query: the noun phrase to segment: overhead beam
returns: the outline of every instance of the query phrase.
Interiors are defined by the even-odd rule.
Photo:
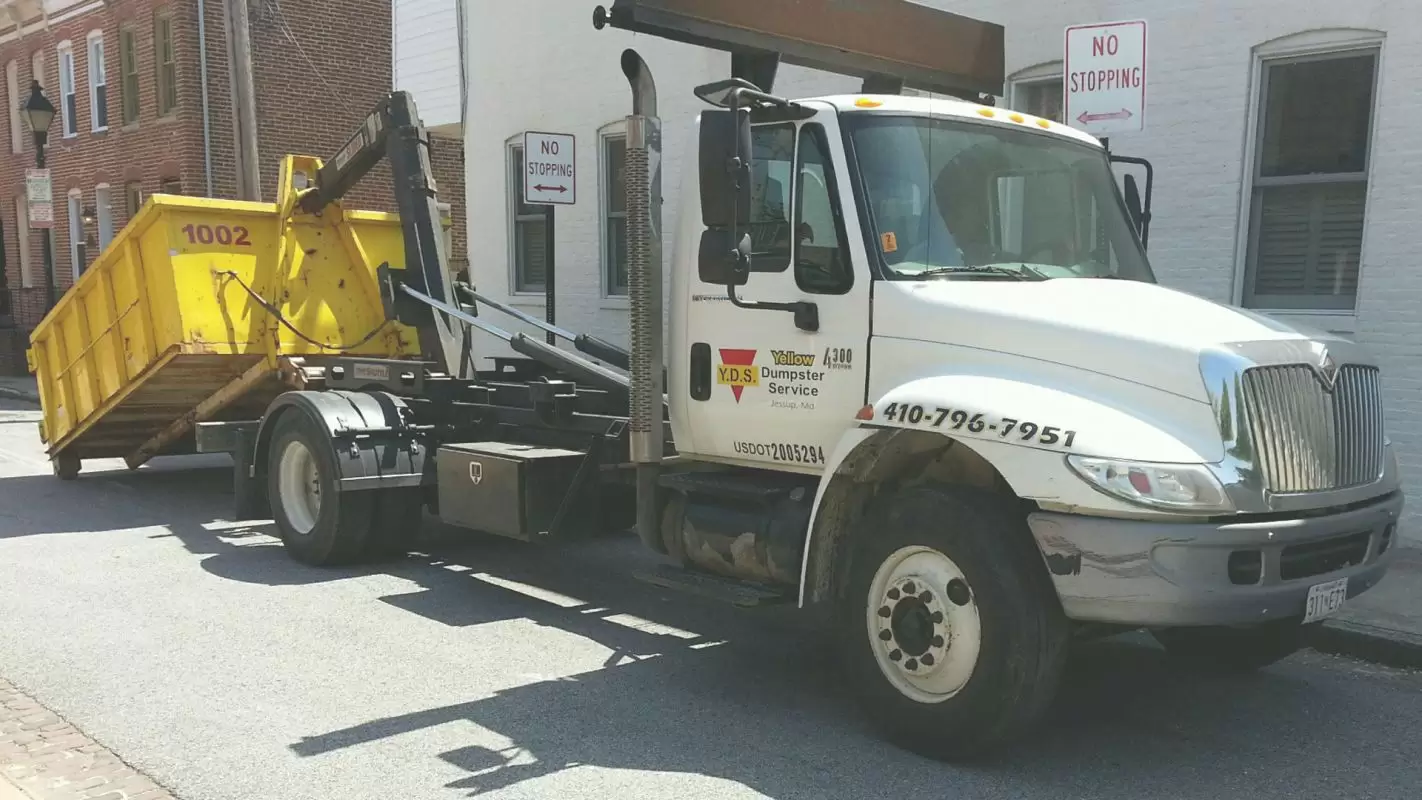
[[[616,28],[737,54],[777,53],[781,62],[858,77],[885,86],[885,77],[898,78],[907,87],[949,94],[1002,94],[1005,78],[1003,26],[901,0],[636,0],[614,0],[610,12],[595,14],[595,22],[605,21]]]

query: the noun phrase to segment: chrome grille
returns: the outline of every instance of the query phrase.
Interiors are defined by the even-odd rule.
[[[1306,365],[1252,367],[1243,374],[1243,395],[1255,447],[1256,459],[1270,490],[1277,493],[1315,492],[1346,488],[1374,482],[1382,475],[1384,451],[1383,417],[1378,369],[1350,364],[1340,367],[1333,387],[1330,392],[1314,369]]]

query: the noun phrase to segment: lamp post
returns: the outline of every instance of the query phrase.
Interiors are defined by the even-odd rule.
[[[39,81],[33,81],[31,94],[22,108],[31,128],[36,152],[36,167],[42,169],[46,166],[45,151],[49,129],[56,112],[55,106],[44,96]],[[42,237],[43,264],[46,282],[48,308],[53,308],[57,301],[51,237],[51,233],[47,232]]]

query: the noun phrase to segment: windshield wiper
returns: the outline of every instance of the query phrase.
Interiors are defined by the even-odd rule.
[[[1023,281],[1037,281],[1046,280],[1047,276],[1022,264],[1020,269],[1013,269],[995,264],[989,265],[933,268],[914,274],[913,278],[918,278],[945,275],[989,275],[1000,276]]]

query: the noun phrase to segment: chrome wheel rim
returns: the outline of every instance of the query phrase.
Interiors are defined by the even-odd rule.
[[[866,624],[871,648],[881,671],[898,692],[920,703],[939,703],[954,697],[971,679],[981,648],[981,622],[975,595],[963,572],[949,556],[927,546],[910,546],[899,549],[884,560],[872,579],[866,600]]]

